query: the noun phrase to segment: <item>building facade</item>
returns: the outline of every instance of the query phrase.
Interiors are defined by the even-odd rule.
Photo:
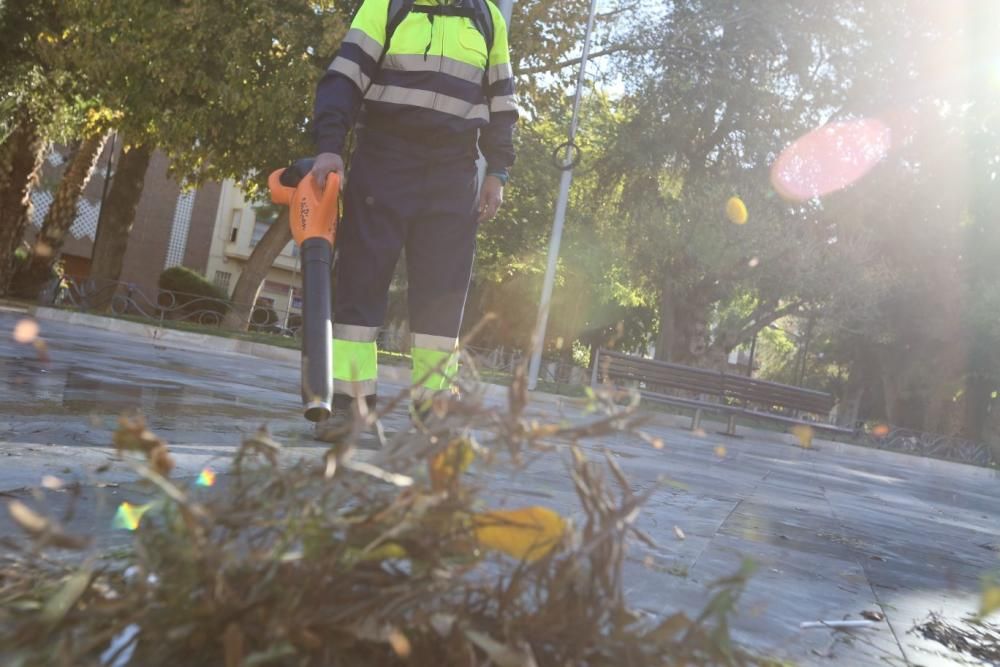
[[[168,174],[169,161],[163,153],[156,152],[151,159],[123,263],[120,281],[128,284],[154,302],[158,293],[158,279],[163,270],[180,265],[198,272],[230,294],[256,244],[277,217],[278,210],[272,205],[248,201],[234,182],[209,182],[196,189],[186,189]],[[63,247],[62,258],[67,275],[78,281],[88,279],[94,241],[99,221],[106,176],[113,178],[117,154],[109,143],[104,149],[94,173],[77,204],[77,216]],[[301,281],[297,248],[290,242],[275,262],[260,291],[258,304],[272,309],[283,327],[301,311]],[[28,232],[29,241],[40,228],[59,185],[68,155],[66,147],[56,147],[46,159],[39,184],[32,193],[32,225]]]
[[[157,151],[151,159],[123,262],[120,281],[129,283],[148,297],[155,299],[160,272],[168,268],[181,265],[203,273],[207,270],[210,242],[216,221],[221,187],[219,183],[208,183],[195,190],[185,189],[167,174],[169,163],[165,155]],[[98,161],[98,165],[77,204],[77,216],[65,241],[62,256],[67,275],[79,281],[85,280],[89,275],[93,246],[100,216],[101,202],[105,192],[105,177],[113,177],[117,156],[109,143]],[[68,152],[64,147],[58,147],[49,154],[44,164],[39,185],[32,193],[32,225],[28,232],[31,237],[39,230],[61,180]]]
[[[227,181],[221,185],[218,207],[205,272],[207,278],[230,293],[251,253],[271,224],[277,221],[279,210],[271,204],[248,201],[235,182]],[[259,292],[257,303],[272,309],[282,326],[288,326],[290,321],[301,315],[301,279],[298,249],[291,241],[274,262]]]

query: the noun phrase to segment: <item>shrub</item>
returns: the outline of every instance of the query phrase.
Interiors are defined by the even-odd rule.
[[[209,281],[199,273],[185,267],[178,266],[167,269],[160,274],[158,285],[162,291],[174,295],[173,307],[179,308],[179,312],[186,315],[199,311],[210,311],[221,316],[226,314],[230,307],[228,294],[223,290]],[[171,307],[170,299],[160,301],[160,306]]]

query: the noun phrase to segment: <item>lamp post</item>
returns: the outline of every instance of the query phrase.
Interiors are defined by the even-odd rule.
[[[578,128],[580,107],[596,12],[597,0],[591,0],[587,26],[584,38],[571,120],[567,141],[557,149],[556,156],[562,155],[559,166],[562,171],[558,196],[549,248],[548,261],[536,323],[531,342],[532,354],[528,374],[528,389],[534,390],[537,386],[556,271],[570,188],[572,181],[573,169],[579,158],[579,150],[576,146],[575,141]]]

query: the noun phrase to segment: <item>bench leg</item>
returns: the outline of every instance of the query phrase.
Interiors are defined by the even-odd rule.
[[[702,409],[699,408],[695,410],[692,420],[691,431],[695,431],[699,430],[701,422],[702,416]]]

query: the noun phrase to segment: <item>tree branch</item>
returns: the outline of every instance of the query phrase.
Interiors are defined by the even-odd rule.
[[[545,65],[523,68],[517,68],[514,72],[515,76],[554,72],[580,63],[582,59],[580,56],[550,65]],[[621,52],[639,52],[640,50],[628,45],[616,45],[603,50],[589,54],[588,58],[593,59]]]

